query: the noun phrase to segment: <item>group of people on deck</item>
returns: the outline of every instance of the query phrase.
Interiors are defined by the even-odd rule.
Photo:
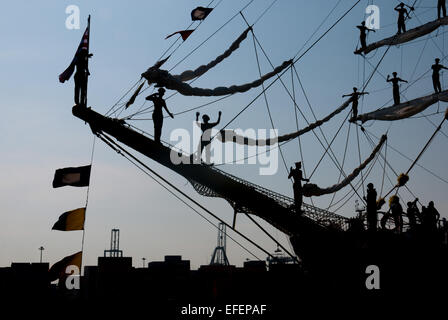
[[[427,206],[422,206],[420,211],[417,205],[419,201],[418,198],[411,202],[407,202],[406,214],[401,206],[399,196],[395,195],[390,198],[390,207],[388,211],[384,213],[380,221],[380,225],[382,229],[386,229],[389,218],[393,218],[395,228],[393,229],[398,233],[402,233],[404,224],[403,220],[403,216],[406,216],[408,220],[408,226],[410,231],[421,230],[429,232],[436,230],[439,225],[440,215],[438,211],[435,207],[433,201],[430,201]],[[378,212],[377,193],[372,183],[367,184],[367,195],[363,198],[366,202],[366,212],[367,230],[372,231],[377,231],[378,225]],[[442,226],[446,228],[446,220],[441,219]]]

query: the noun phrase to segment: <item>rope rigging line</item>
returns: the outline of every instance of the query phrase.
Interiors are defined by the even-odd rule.
[[[89,199],[90,191],[90,182],[87,187],[86,194],[85,208],[84,217],[84,224],[82,232],[81,249],[81,255],[85,254],[84,253],[85,233],[86,216]],[[90,166],[94,165],[93,164],[95,150],[96,140],[96,136],[94,136],[92,145],[92,149],[90,159]],[[80,270],[82,270],[82,256],[81,259],[81,263]]]
[[[347,136],[345,145],[343,158],[341,166],[342,170],[343,169],[345,164],[346,156],[348,148],[349,141],[351,128],[352,127],[351,123],[349,123],[347,132]],[[330,208],[336,196],[337,192],[335,192],[334,194],[333,192],[332,198],[327,208],[328,211]],[[342,172],[339,172],[338,181],[337,183],[339,184],[341,180],[342,176]],[[387,141],[386,142],[387,144]]]
[[[113,150],[122,156],[136,167],[153,180],[163,188],[189,208],[198,214],[202,218],[218,230],[219,227],[212,222],[212,221],[202,214],[196,209],[189,204],[183,199],[177,195],[171,190],[154,177],[141,166],[139,164],[128,157],[118,149],[116,148],[105,139],[100,136],[100,139]],[[244,250],[257,259],[261,261],[261,259],[259,258],[248,249],[235,239],[229,235],[228,236],[229,238]]]
[[[203,45],[217,33],[222,29],[229,23],[239,15],[241,11],[245,10],[254,0],[250,0],[245,6],[228,20],[215,31],[191,51],[183,58],[178,62],[170,69],[167,71],[169,72],[171,71],[184,61],[190,56]]]
[[[230,225],[202,205],[198,202],[189,196],[183,191],[170,182],[148,166],[129,152],[124,148],[112,140],[111,138],[104,134],[100,135],[103,137],[113,145],[123,152],[129,157],[138,163],[152,174],[183,196],[214,218],[222,223],[227,227],[231,229],[240,236],[253,245],[258,249],[262,251],[270,257],[274,259],[276,258],[266,250],[249,238],[239,231],[235,229]]]
[[[224,27],[229,23],[244,10],[254,1],[252,0],[237,13],[233,16],[224,24],[219,28],[211,35],[206,39],[198,46],[191,52],[190,52],[188,56],[190,55],[206,42]],[[126,119],[129,119],[133,117],[138,114],[141,114],[146,113],[147,110],[149,113],[153,106],[152,106],[143,110],[143,112],[140,112],[141,110],[127,117]],[[269,10],[277,0],[274,0],[269,7],[265,10],[263,12],[257,19],[256,22],[260,21],[260,20]],[[199,79],[202,75],[201,75],[191,81],[187,83],[190,84]],[[182,61],[178,62],[174,67],[169,70],[170,71],[188,57],[185,57]],[[175,92],[166,99],[164,100],[167,100],[178,93],[179,92]]]
[[[327,154],[328,150],[331,152],[328,154],[330,158],[333,162],[338,170],[343,174],[344,178],[347,178],[347,176],[339,162],[326,137],[321,127],[319,127],[319,129],[327,145],[326,148],[320,140],[316,133],[312,130],[313,133],[316,137],[324,149],[325,151],[323,157]],[[315,119],[317,120],[316,116],[314,112],[308,97],[298,73],[297,70],[293,64],[293,67],[294,71],[308,105]],[[349,112],[348,114],[344,122],[343,122],[336,135],[333,139],[335,139],[337,135],[341,129],[344,123],[347,119],[350,114]],[[356,193],[361,200],[361,201],[365,201],[361,198],[357,192]],[[317,168],[319,164],[318,164],[315,169],[314,169],[312,174],[314,174],[314,172]],[[353,186],[350,182],[350,185],[353,189]],[[323,158],[322,157],[319,163],[321,162]]]
[[[416,166],[420,167],[422,169],[433,176],[434,177],[447,184],[448,184],[448,179],[445,179],[436,174],[430,170],[423,166],[418,163],[416,163]],[[412,161],[414,160],[407,156],[396,148],[391,145],[389,145],[389,148],[396,153],[405,159],[411,162],[414,162]],[[373,133],[369,132],[365,129],[366,132],[373,137],[378,140],[380,139],[375,135]]]
[[[291,67],[291,82],[293,98],[293,106],[295,117],[296,126],[296,130],[299,131],[299,125],[297,108],[294,106],[297,105],[296,100],[295,86],[293,69]],[[298,136],[298,144],[300,157],[302,165],[302,169],[305,177],[307,176],[306,171],[305,161],[304,160],[302,147],[301,138],[302,137]],[[310,201],[314,207],[314,204],[313,197],[310,197]]]
[[[270,109],[269,104],[266,93],[264,84],[262,84],[262,90],[267,111],[270,121],[272,129],[275,129],[274,121],[273,120]],[[251,31],[253,42],[256,60],[259,74],[260,78],[262,75],[262,73],[260,64],[255,36],[253,29],[251,29]],[[279,151],[286,171],[288,174],[288,166],[287,166],[283,151],[281,147],[279,147]],[[246,23],[248,25],[249,25],[247,21],[242,12],[240,12],[242,17]]]

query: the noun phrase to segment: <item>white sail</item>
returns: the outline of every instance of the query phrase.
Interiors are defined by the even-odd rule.
[[[252,146],[263,146],[272,145],[283,142],[291,140],[308,132],[322,125],[341,112],[348,107],[352,100],[351,98],[345,102],[338,108],[326,117],[311,124],[305,128],[302,129],[289,134],[283,135],[275,138],[269,139],[253,139],[239,135],[232,130],[222,130],[217,137],[221,142],[232,142]]]
[[[361,48],[356,51],[355,50],[355,54],[360,54],[362,53],[367,54],[374,50],[384,46],[389,46],[402,44],[413,40],[428,34],[439,28],[441,26],[448,25],[448,17],[446,17],[441,19],[435,20],[413,29],[407,31],[401,34],[398,34],[393,36],[371,44],[363,49]]]
[[[192,87],[188,84],[183,82],[176,78],[167,71],[151,67],[141,76],[147,79],[149,84],[154,83],[158,86],[177,91],[182,95],[191,96],[220,96],[238,93],[242,93],[259,86],[267,80],[280,73],[292,64],[293,60],[284,61],[280,66],[276,67],[273,71],[266,74],[253,82],[240,85],[235,85],[228,87],[219,87],[212,89]]]
[[[357,168],[354,171],[338,184],[336,184],[330,187],[323,189],[314,184],[306,183],[308,184],[303,185],[303,196],[308,197],[316,196],[320,196],[333,193],[338,191],[346,186],[352,182],[369,163],[373,160],[375,156],[380,150],[382,146],[387,139],[387,135],[383,135],[380,140],[379,143],[372,152],[370,156]]]
[[[179,80],[184,82],[189,81],[202,75],[231,55],[234,51],[238,49],[242,41],[246,39],[249,31],[252,29],[248,27],[232,44],[225,52],[212,61],[206,65],[203,65],[194,70],[189,70],[185,71],[179,75],[172,76]]]
[[[448,102],[448,90],[443,91],[443,92],[430,95],[412,100],[407,102],[381,109],[376,110],[369,113],[361,114],[355,119],[351,120],[356,120],[364,122],[371,120],[393,121],[408,118],[423,111],[432,105],[440,101]]]

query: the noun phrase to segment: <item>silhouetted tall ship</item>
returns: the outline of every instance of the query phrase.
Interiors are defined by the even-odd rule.
[[[396,195],[401,188],[406,188],[411,171],[441,128],[448,115],[440,111],[441,122],[425,145],[416,147],[418,155],[403,174],[396,173],[397,182],[388,193],[384,191],[376,198],[379,218],[376,226],[367,228],[365,209],[361,208],[356,216],[349,218],[303,202],[300,213],[293,207],[296,200],[223,171],[215,165],[193,161],[197,156],[185,153],[165,142],[156,142],[151,135],[131,124],[141,113],[152,109],[141,109],[129,115],[121,117],[142,93],[143,86],[168,89],[185,96],[216,97],[216,101],[257,88],[263,88],[257,99],[269,92],[269,88],[288,72],[294,74],[295,64],[332,30],[357,5],[359,0],[326,32],[304,51],[276,66],[272,64],[272,71],[249,83],[212,89],[193,87],[192,82],[232,55],[249,35],[258,41],[254,33],[255,27],[248,27],[227,50],[214,60],[195,69],[176,75],[162,68],[171,56],[165,53],[156,64],[145,71],[140,80],[128,93],[136,92],[125,101],[118,104],[104,116],[82,103],[75,105],[72,111],[74,116],[89,124],[93,133],[110,147],[153,174],[165,185],[169,185],[179,196],[188,197],[183,191],[155,172],[150,166],[127,151],[127,147],[187,179],[198,193],[207,197],[216,197],[224,199],[231,205],[235,214],[245,214],[258,225],[252,216],[258,217],[288,236],[298,259],[314,288],[352,292],[364,291],[367,295],[376,293],[365,288],[368,266],[378,266],[381,276],[381,291],[389,292],[440,288],[447,283],[447,250],[446,225],[430,225],[418,220],[411,228],[404,213],[404,229],[392,224],[392,216],[386,207],[387,197]],[[300,191],[304,198],[332,195],[344,188],[350,188],[362,200],[364,183],[376,163],[384,163],[384,173],[388,165],[386,151],[388,147],[386,135],[375,137],[362,125],[369,121],[395,121],[417,115],[438,102],[448,102],[448,91],[441,91],[358,115],[353,108],[359,97],[352,94],[346,101],[327,116],[289,134],[266,140],[258,140],[242,136],[231,130],[223,128],[213,138],[225,143],[235,143],[244,145],[277,147],[287,142],[313,132],[330,123],[336,115],[346,111],[345,123],[353,127],[370,140],[371,152],[348,174],[340,166],[340,179],[331,187],[323,187],[310,183],[305,183]],[[357,49],[355,53],[365,58],[372,51],[383,52],[371,75],[358,93],[365,90],[388,53],[395,45],[404,44],[427,35],[433,38],[436,31],[448,23],[448,18],[442,18]],[[331,153],[332,141],[325,139],[320,142],[327,153]],[[211,211],[190,198],[191,204],[213,215]],[[297,111],[299,107],[285,85],[285,90],[291,97]],[[183,30],[179,37],[185,41],[188,37]],[[179,161],[175,164],[172,160],[172,154],[177,155]],[[239,229],[233,224],[226,224],[228,228]],[[275,256],[271,255],[270,260],[275,262]]]

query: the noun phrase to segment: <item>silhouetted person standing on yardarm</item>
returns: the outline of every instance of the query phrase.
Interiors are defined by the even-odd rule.
[[[157,93],[152,94],[145,99],[154,102],[154,110],[152,116],[154,124],[154,138],[155,142],[160,143],[161,134],[162,130],[163,122],[163,113],[162,108],[164,108],[172,119],[175,116],[169,111],[163,98],[165,92],[165,88],[159,88]]]
[[[76,63],[75,64],[76,68],[76,72],[74,76],[75,88],[74,96],[74,100],[76,105],[81,105],[86,106],[87,88],[88,77],[90,74],[88,67],[88,59],[94,55],[88,53],[86,49],[82,49],[76,59]]]
[[[402,2],[393,9],[398,12],[398,20],[397,24],[398,26],[398,30],[397,34],[400,34],[406,32],[406,27],[405,22],[406,18],[410,18],[408,10],[405,8],[405,4]],[[413,6],[409,8],[412,10],[414,10]]]
[[[210,150],[211,136],[211,129],[220,123],[222,112],[219,110],[217,122],[210,123],[210,117],[205,113],[202,117],[203,122],[201,124],[199,121],[199,117],[200,113],[198,111],[196,114],[196,124],[200,127],[202,132],[201,139],[198,150],[198,156],[197,161],[201,161],[203,149],[206,148],[206,163],[210,163],[211,154]]]
[[[367,92],[358,92],[356,87],[353,88],[353,93],[351,94],[347,94],[342,96],[343,98],[346,97],[352,97],[352,118],[355,122],[358,115],[358,101],[360,96],[367,94],[370,94]]]
[[[442,19],[441,14],[443,11],[443,17],[446,17],[446,0],[438,0],[437,8],[438,10],[438,19]]]
[[[377,193],[372,183],[367,184],[367,197],[363,198],[366,200],[367,225],[367,227],[369,231],[376,231],[377,229],[377,220],[378,222],[377,213],[377,205],[376,201],[377,197]]]
[[[301,169],[301,162],[296,162],[295,164],[295,168],[290,167],[290,172],[288,176],[288,180],[289,179],[293,178],[293,187],[295,206],[295,210],[297,214],[301,214],[302,213],[302,209],[301,209],[303,201],[303,196],[302,181],[309,182],[309,179],[307,179],[303,178],[303,173]]]
[[[400,93],[399,82],[403,82],[407,83],[409,82],[398,77],[397,76],[397,72],[393,72],[393,78],[390,78],[390,75],[387,76],[387,82],[392,82],[393,88],[393,92],[394,104],[396,105],[400,104]]]
[[[444,69],[448,70],[448,68],[440,64],[439,65],[440,59],[438,58],[435,59],[435,64],[431,67],[433,71],[432,76],[433,84],[435,92],[436,93],[441,93],[442,91],[440,79],[440,72],[443,68]]]
[[[364,50],[367,46],[366,41],[367,36],[367,32],[374,31],[372,32],[377,32],[373,29],[369,29],[369,28],[365,26],[365,22],[364,20],[361,24],[361,25],[356,26],[360,31],[360,40],[361,46],[360,50]]]

